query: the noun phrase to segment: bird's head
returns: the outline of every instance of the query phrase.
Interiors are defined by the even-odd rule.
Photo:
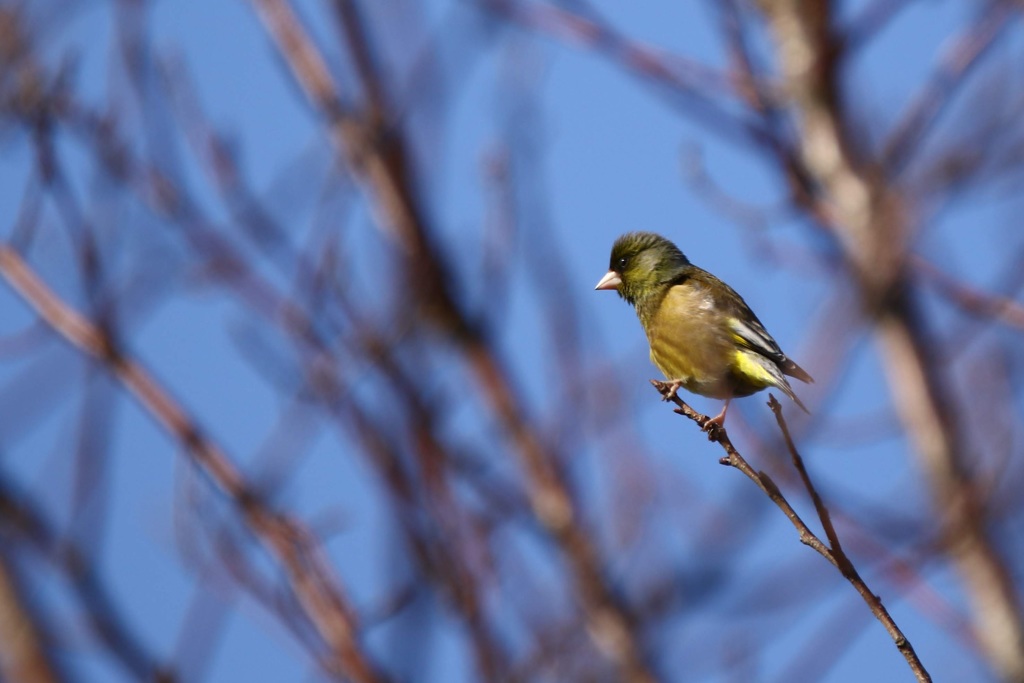
[[[608,272],[600,279],[595,290],[616,290],[630,305],[636,305],[637,301],[658,290],[661,286],[674,280],[689,263],[686,257],[671,241],[657,234],[646,232],[633,232],[620,236],[614,244],[611,253]]]

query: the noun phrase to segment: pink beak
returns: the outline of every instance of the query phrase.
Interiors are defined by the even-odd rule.
[[[600,280],[597,284],[594,290],[616,290],[622,284],[621,276],[613,270],[609,270]]]

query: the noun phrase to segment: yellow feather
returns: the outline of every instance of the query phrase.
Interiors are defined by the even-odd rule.
[[[733,369],[736,373],[741,375],[751,384],[758,387],[763,388],[777,385],[777,380],[762,364],[754,360],[750,357],[749,353],[743,350],[736,350],[734,353],[734,364]]]

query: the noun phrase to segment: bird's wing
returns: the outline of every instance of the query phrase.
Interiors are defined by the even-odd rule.
[[[686,276],[693,286],[700,287],[713,302],[714,307],[725,317],[734,342],[741,347],[759,355],[776,364],[783,373],[809,383],[813,382],[813,378],[799,366],[784,354],[778,344],[765,328],[740,295],[728,285],[713,275],[695,266],[691,266]]]
[[[777,363],[781,363],[786,358],[778,344],[765,328],[740,295],[727,284],[707,271],[694,267],[692,277],[713,299],[714,306],[727,320],[733,339],[736,343]]]
[[[756,317],[752,314],[742,317],[730,315],[728,319],[729,324],[737,343],[780,364],[784,361],[785,357],[779,346]]]
[[[814,383],[812,376],[784,354],[778,344],[737,293],[730,291],[732,295],[726,301],[729,325],[737,344],[770,360],[777,365],[784,374],[794,377],[806,383]]]

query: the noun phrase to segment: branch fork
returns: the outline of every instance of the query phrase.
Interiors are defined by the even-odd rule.
[[[690,407],[677,395],[678,383],[652,380],[652,384],[660,393],[663,401],[675,402],[674,412],[692,419],[708,436],[709,440],[720,444],[726,453],[719,461],[723,465],[734,467],[751,479],[786,516],[797,531],[801,542],[817,552],[836,568],[857,591],[875,617],[884,627],[907,662],[917,681],[923,683],[931,681],[930,675],[919,659],[913,647],[891,616],[878,595],[870,589],[843,548],[827,508],[812,482],[801,456],[797,450],[782,412],[782,406],[774,396],[769,394],[768,405],[774,414],[795,468],[813,504],[828,543],[814,533],[796,512],[777,485],[767,473],[754,469],[732,443],[724,426]]]

